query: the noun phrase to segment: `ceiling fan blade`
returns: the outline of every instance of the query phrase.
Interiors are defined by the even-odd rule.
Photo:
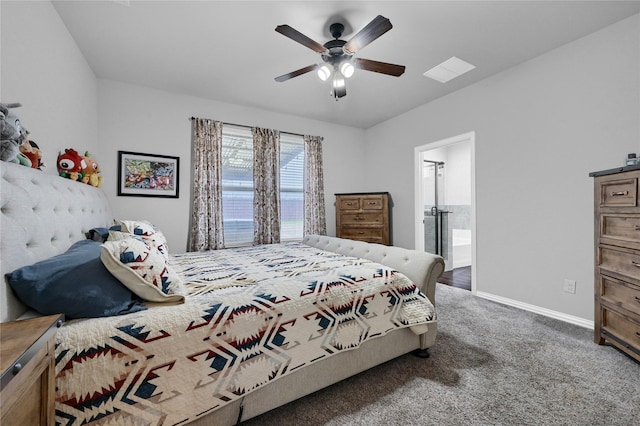
[[[280,33],[285,36],[315,51],[318,53],[322,53],[326,51],[325,47],[319,43],[306,36],[288,25],[280,25],[275,28],[275,31]]]
[[[314,70],[317,69],[318,65],[314,64],[291,72],[280,76],[275,78],[275,80],[279,82],[283,82],[295,77],[299,76]]]
[[[379,15],[374,19],[355,35],[344,45],[343,50],[348,54],[352,55],[391,29],[392,25],[389,19]]]
[[[363,70],[375,72],[389,75],[399,77],[404,73],[406,67],[405,66],[382,62],[367,59],[358,58],[354,59],[355,63],[355,67]]]

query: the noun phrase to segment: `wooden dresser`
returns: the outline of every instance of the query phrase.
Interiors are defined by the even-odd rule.
[[[595,180],[595,319],[594,341],[599,344],[609,343],[640,362],[640,206],[638,198],[638,188],[640,177],[640,165],[627,167],[591,173]]]
[[[52,315],[26,320],[9,322],[0,324],[0,362],[2,374],[1,378],[0,409],[0,424],[25,426],[38,425],[55,425],[55,380],[54,357],[54,341],[57,328],[63,324],[64,315]]]
[[[337,237],[389,245],[390,241],[389,198],[388,192],[378,192],[374,193],[357,193],[335,194],[336,198],[336,231]]]

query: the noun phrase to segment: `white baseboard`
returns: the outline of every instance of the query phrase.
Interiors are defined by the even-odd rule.
[[[589,320],[540,307],[515,300],[506,298],[488,293],[477,291],[476,296],[499,303],[514,307],[549,317],[586,328],[593,330],[594,328],[594,321]]]

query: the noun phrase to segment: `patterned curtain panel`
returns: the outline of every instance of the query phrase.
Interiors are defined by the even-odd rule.
[[[254,160],[253,174],[254,178],[254,245],[280,243],[280,191],[279,187],[280,173],[280,135],[279,131],[268,129],[252,128],[253,138]]]
[[[193,122],[193,171],[194,175],[192,216],[188,251],[199,251],[224,248],[223,218],[222,213],[222,148],[222,129],[223,123],[207,119],[195,118]]]
[[[324,194],[323,164],[322,155],[322,137],[305,135],[304,137],[305,153],[304,188],[304,226],[303,231],[305,235],[315,234],[326,235],[325,201]]]

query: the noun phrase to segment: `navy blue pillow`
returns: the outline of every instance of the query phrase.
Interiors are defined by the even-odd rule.
[[[89,230],[89,231],[86,235],[87,238],[94,241],[103,242],[107,241],[109,233],[109,229],[105,228],[94,228]]]
[[[121,283],[105,268],[100,259],[101,243],[90,240],[81,240],[74,244],[64,253],[31,265],[20,268],[5,276],[19,299],[28,306],[44,315],[64,313],[67,319],[121,315],[148,309],[142,304],[142,300]]]
[[[100,227],[91,229],[86,233],[86,237],[94,241],[104,242],[108,240],[109,235],[109,231],[121,231],[121,225],[114,225],[109,228]]]

